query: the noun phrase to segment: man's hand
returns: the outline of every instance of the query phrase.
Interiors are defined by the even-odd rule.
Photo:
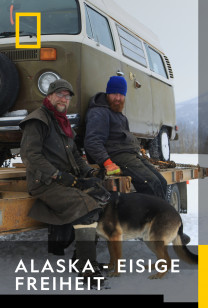
[[[75,187],[76,183],[77,185],[77,180],[78,180],[75,176],[70,173],[66,172],[63,172],[59,171],[55,180],[56,180],[57,183],[63,185],[67,187]]]
[[[111,159],[109,159],[105,161],[104,164],[103,164],[107,172],[107,176],[108,175],[120,174],[121,172],[120,167],[116,165],[116,164],[111,161]]]
[[[100,185],[102,184],[102,180],[98,178],[94,177],[88,178],[78,178],[70,173],[58,171],[60,172],[58,173],[55,181],[59,184],[63,185],[67,187],[74,187],[79,189],[82,190],[88,189],[96,185],[96,183],[100,184]]]

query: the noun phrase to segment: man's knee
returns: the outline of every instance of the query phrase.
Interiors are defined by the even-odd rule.
[[[72,222],[73,226],[76,225],[86,225],[84,226],[90,225],[94,223],[97,223],[99,221],[100,215],[102,211],[102,209],[100,208],[98,208],[94,210],[81,217],[76,220],[77,221]]]

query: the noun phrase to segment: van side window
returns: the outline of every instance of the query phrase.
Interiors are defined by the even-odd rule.
[[[129,33],[118,26],[117,27],[119,36],[123,53],[123,55],[143,65],[143,66],[147,66],[147,65],[143,48],[141,41],[137,38]]]
[[[167,75],[163,61],[161,55],[149,46],[146,43],[145,46],[147,51],[150,67],[150,68],[153,72],[157,73],[162,76],[166,78],[168,78]]]
[[[102,15],[89,7],[85,5],[86,14],[86,18],[87,34],[89,38],[93,39],[102,45],[113,50],[115,50],[111,32],[109,24],[107,18],[106,18]]]

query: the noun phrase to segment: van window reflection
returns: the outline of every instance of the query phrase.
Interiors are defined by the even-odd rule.
[[[41,12],[41,35],[56,34],[69,34],[74,35],[80,33],[80,13],[78,4],[76,0],[34,0],[18,0],[14,1],[14,4],[9,4],[9,0],[0,0],[4,3],[1,4],[0,32],[2,34],[10,33],[15,37],[15,15],[17,12],[24,13]],[[23,16],[20,19],[20,36],[23,36],[31,34],[35,34],[37,31],[37,17]]]
[[[102,45],[113,50],[115,50],[111,32],[110,27],[108,21],[105,17],[94,10],[87,6],[86,7],[86,16],[87,34],[89,38],[93,39]]]

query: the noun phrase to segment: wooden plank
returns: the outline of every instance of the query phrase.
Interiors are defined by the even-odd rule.
[[[203,178],[208,176],[208,168],[199,167],[199,168],[195,167],[197,168],[192,167],[194,168],[177,168],[161,169],[157,169],[166,179],[168,183],[169,184],[194,179],[198,179]],[[6,180],[15,178],[16,179],[21,178],[25,178],[26,176],[26,168],[21,166],[23,165],[21,164],[16,164],[19,166],[16,168],[0,168],[0,181],[2,180]],[[112,177],[116,178],[116,175]],[[1,181],[0,184],[1,186]]]
[[[10,180],[0,180],[0,191],[11,191],[16,192],[14,191],[19,192],[17,191],[27,192],[27,183],[25,179],[23,180],[14,180],[8,179]]]
[[[2,199],[6,200],[4,199],[18,199],[22,198],[27,199],[27,198],[29,199],[33,198],[27,193],[29,192],[19,191],[1,191],[0,194],[0,200]]]
[[[16,234],[20,233],[25,232],[36,230],[43,229],[47,228],[47,225],[45,224],[40,225],[42,224],[34,226],[28,228],[24,228],[11,230],[4,231],[0,231],[0,235],[4,235],[13,234],[15,233]]]
[[[0,233],[7,232],[16,232],[19,230],[29,228],[37,228],[43,226],[43,223],[41,223],[27,216],[30,209],[34,203],[36,199],[29,197],[29,198],[24,195],[24,196],[20,193],[18,199],[17,195],[14,199],[14,196],[10,196],[7,194],[3,195],[6,198],[0,199]]]
[[[25,168],[25,165],[22,163],[13,163],[13,165],[12,163],[13,167],[18,168]]]
[[[170,184],[185,182],[188,180],[195,179],[199,178],[199,174],[198,172],[194,172],[198,170],[197,168],[184,168],[180,169],[174,168],[170,168],[172,169],[164,169],[159,172],[164,176],[164,177],[169,185]]]
[[[0,179],[4,179],[21,178],[26,177],[26,169],[24,168],[0,168]]]
[[[25,230],[32,230],[42,228],[46,226],[46,224],[41,223],[30,218],[27,215],[35,200],[35,198],[30,197],[27,192],[26,169],[18,164],[18,168],[0,168],[0,234],[21,232]],[[168,184],[179,183],[184,183],[188,180],[202,178],[208,176],[208,168],[170,168],[168,169],[162,169],[158,171],[167,179]],[[106,178],[105,185],[107,189],[127,193],[131,191],[131,178],[124,176],[110,176]]]
[[[4,186],[9,184],[13,181],[0,180],[0,186]]]
[[[131,190],[131,177],[127,176],[107,176],[105,182],[104,180],[104,185],[107,190],[112,191],[118,191],[124,193],[129,193]]]

